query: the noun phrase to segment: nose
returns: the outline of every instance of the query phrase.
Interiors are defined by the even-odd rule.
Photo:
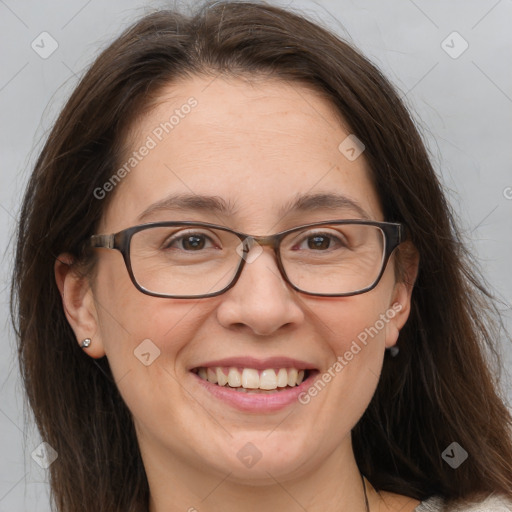
[[[246,261],[241,274],[235,285],[222,296],[222,301],[217,311],[218,322],[226,328],[247,329],[258,335],[270,335],[287,326],[298,326],[304,319],[304,314],[295,296],[298,292],[294,290],[285,282],[278,268],[275,254],[272,247],[266,247],[253,246],[249,253],[245,255]],[[253,251],[260,252],[254,259]]]

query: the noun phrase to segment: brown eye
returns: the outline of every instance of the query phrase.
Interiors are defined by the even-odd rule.
[[[202,236],[196,235],[190,235],[182,238],[182,245],[184,249],[189,250],[195,250],[204,248],[205,244],[205,237],[201,235]]]
[[[293,249],[298,250],[308,250],[318,252],[325,252],[329,250],[334,250],[346,247],[345,238],[341,232],[310,232],[302,234],[300,240],[294,245]]]
[[[205,234],[196,232],[190,232],[186,233],[180,232],[182,233],[176,233],[168,237],[162,245],[162,249],[167,250],[173,249],[182,250],[188,252],[198,252],[204,249],[210,248],[214,246],[214,244],[210,237]]]
[[[331,244],[330,238],[324,235],[316,235],[308,238],[308,248],[311,249],[328,249],[330,246],[330,242]]]

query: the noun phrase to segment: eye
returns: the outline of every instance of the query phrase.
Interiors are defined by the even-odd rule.
[[[181,232],[166,239],[162,245],[162,249],[174,249],[183,250],[189,252],[196,252],[206,248],[216,247],[211,239],[211,238],[203,233],[193,232],[183,233]]]
[[[323,232],[317,232],[315,233],[307,233],[298,244],[294,245],[293,249],[304,250],[324,251],[329,249],[333,249],[342,247],[346,247],[346,245],[341,238],[333,233]]]

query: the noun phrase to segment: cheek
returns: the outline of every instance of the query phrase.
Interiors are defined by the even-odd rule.
[[[312,317],[319,320],[313,320],[320,330],[319,338],[327,341],[333,360],[340,356],[345,356],[344,359],[349,362],[351,367],[368,366],[378,378],[382,361],[388,329],[392,328],[392,320],[396,315],[396,311],[392,308],[392,304],[395,284],[394,262],[391,258],[377,286],[371,291],[358,295],[330,300],[309,303],[309,307],[313,313]]]
[[[150,432],[156,425],[164,432],[176,429],[181,417],[180,411],[190,408],[189,397],[181,383],[189,355],[194,349],[195,341],[198,337],[198,331],[211,315],[212,306],[209,302],[185,301],[152,297],[139,292],[130,281],[127,285],[119,280],[117,285],[98,289],[99,300],[107,306],[100,308],[99,316],[101,334],[107,357],[117,387],[123,399],[138,425],[145,425]],[[174,446],[175,451],[179,451],[180,446]]]
[[[308,395],[302,397],[302,403],[314,402],[319,396],[318,407],[321,403],[327,418],[336,418],[336,427],[346,432],[350,431],[366,409],[375,391],[381,371],[385,346],[386,330],[393,311],[389,309],[388,289],[383,288],[363,294],[320,304],[315,308],[311,306],[312,312],[318,316],[317,324],[321,330],[318,334],[328,347],[329,357],[316,385],[308,390]]]
[[[327,340],[330,350],[339,356],[350,350],[355,355],[363,352],[364,348],[372,349],[373,345],[379,347],[384,341],[386,334],[386,330],[390,316],[387,312],[389,311],[389,305],[384,294],[374,291],[363,294],[342,299],[338,299],[333,302],[319,304],[317,308],[311,308],[316,315],[321,321],[316,324],[320,326],[322,339]],[[351,355],[346,356],[352,361]],[[356,349],[359,345],[361,350]]]
[[[95,294],[98,316],[98,334],[101,338],[110,365],[116,379],[131,371],[132,377],[139,376],[141,380],[151,378],[153,373],[147,371],[158,359],[158,365],[174,374],[178,360],[186,351],[191,340],[195,338],[196,332],[201,326],[211,307],[207,302],[201,303],[197,301],[166,299],[148,296],[137,290],[131,281],[125,268],[120,266],[104,265],[98,272]]]

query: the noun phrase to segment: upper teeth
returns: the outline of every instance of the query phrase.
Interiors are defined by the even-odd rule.
[[[203,379],[221,386],[229,385],[231,387],[242,387],[246,389],[256,389],[271,390],[288,386],[294,386],[299,385],[303,380],[305,371],[292,368],[268,369],[260,371],[256,369],[248,368],[241,369],[234,367],[227,368],[227,375],[222,367],[203,367],[198,369],[197,373]]]

